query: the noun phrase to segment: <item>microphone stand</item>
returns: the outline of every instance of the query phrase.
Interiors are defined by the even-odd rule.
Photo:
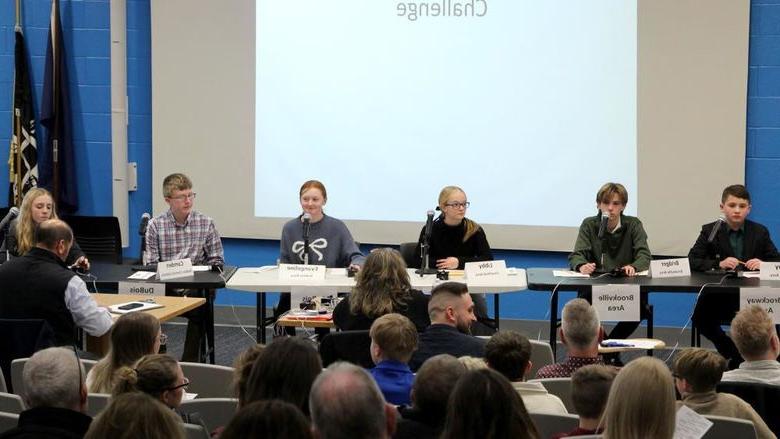
[[[427,274],[436,274],[438,269],[430,268],[429,259],[429,241],[430,237],[428,235],[424,235],[424,240],[421,246],[421,258],[422,264],[421,268],[416,270],[415,273],[420,275],[422,277]]]
[[[305,265],[309,265],[309,240],[308,233],[304,238],[304,245],[303,264]]]

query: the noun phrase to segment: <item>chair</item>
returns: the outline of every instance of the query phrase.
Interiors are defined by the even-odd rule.
[[[56,345],[54,332],[46,321],[42,319],[0,319],[0,355],[0,367],[5,378],[7,391],[19,394],[12,386],[10,365],[14,359],[31,357],[36,351]]]
[[[122,264],[122,246],[121,233],[117,217],[95,216],[67,216],[62,219],[69,224],[73,231],[75,241],[91,261],[103,261],[118,264]]]
[[[88,393],[87,398],[87,414],[93,417],[97,416],[109,404],[111,396],[110,394],[100,393]]]
[[[24,366],[29,358],[19,358],[13,360],[10,367],[11,373],[11,388],[14,394],[24,397],[24,391],[23,372]]]
[[[198,398],[190,400],[182,401],[178,411],[190,415],[196,415],[208,428],[211,431],[218,427],[227,425],[234,416],[237,410],[238,399],[233,398]]]
[[[752,422],[747,420],[711,415],[705,415],[704,417],[713,422],[713,426],[702,436],[702,439],[732,439],[736,438],[743,439],[755,439],[757,435],[755,428]]]
[[[0,433],[16,428],[18,424],[19,415],[10,413],[0,412]]]
[[[716,391],[734,394],[750,404],[761,417],[767,425],[776,435],[780,436],[780,408],[780,386],[757,383],[739,382],[720,382],[716,387]]]
[[[549,378],[530,380],[528,382],[540,382],[546,388],[549,393],[559,397],[569,413],[575,414],[576,412],[572,401],[571,378]]]
[[[1,368],[0,370],[0,392],[4,393],[8,393],[8,388],[4,374]]]
[[[322,340],[319,347],[319,351],[323,364],[324,368],[337,361],[347,361],[365,368],[373,368],[374,364],[371,358],[370,351],[370,347],[371,341],[368,330],[356,330],[350,331],[332,332],[326,335]]]
[[[537,372],[540,368],[555,363],[551,346],[547,343],[533,340],[530,340],[531,344],[531,353],[530,360],[532,363],[532,367],[528,374],[529,379],[535,377]]]
[[[183,423],[184,428],[186,439],[209,439],[209,434],[202,426],[193,424]]]
[[[417,261],[415,257],[415,252],[418,242],[406,242],[399,245],[399,251],[404,261],[408,267],[420,267],[420,261]]]
[[[185,377],[190,381],[187,392],[196,393],[199,398],[230,398],[234,396],[233,385],[234,368],[230,367],[201,363],[179,362]]]
[[[579,418],[575,415],[569,415],[542,413],[529,413],[530,416],[537,428],[540,438],[548,438],[557,433],[568,432],[576,428],[579,424]]]
[[[18,414],[25,410],[25,406],[21,397],[17,395],[8,393],[0,393],[0,412]]]

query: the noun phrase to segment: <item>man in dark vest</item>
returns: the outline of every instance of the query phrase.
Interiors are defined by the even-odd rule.
[[[0,265],[0,318],[25,319],[42,319],[48,322],[54,332],[58,344],[73,344],[76,338],[75,332],[77,326],[94,336],[101,336],[109,330],[113,322],[108,309],[98,307],[95,301],[88,292],[85,282],[65,265],[64,261],[73,242],[73,233],[69,226],[61,220],[51,219],[40,224],[35,233],[35,246],[25,255]]]

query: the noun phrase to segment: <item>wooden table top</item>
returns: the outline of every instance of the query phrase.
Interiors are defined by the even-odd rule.
[[[157,303],[164,307],[143,311],[156,317],[162,322],[169,320],[206,303],[206,298],[169,296],[154,296],[136,295],[114,294],[92,294],[99,306],[107,307],[111,305],[134,301],[140,301],[151,298]],[[119,317],[119,314],[111,314],[115,319]]]

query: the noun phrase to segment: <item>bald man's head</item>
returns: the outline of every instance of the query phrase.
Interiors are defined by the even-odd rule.
[[[56,254],[64,260],[69,251],[73,241],[73,233],[70,227],[63,221],[59,219],[49,219],[39,224],[36,228],[34,237],[36,247],[48,250]]]

